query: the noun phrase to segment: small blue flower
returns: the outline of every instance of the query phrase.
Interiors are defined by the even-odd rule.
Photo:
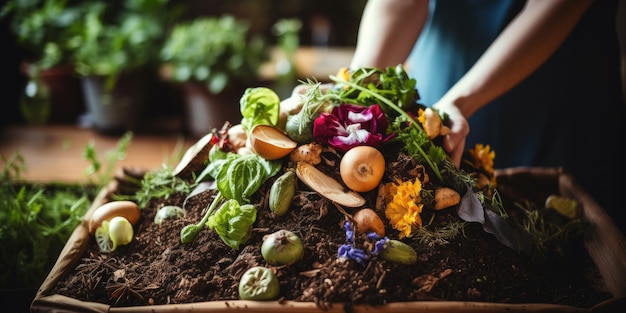
[[[365,266],[369,258],[369,257],[365,252],[364,250],[354,248],[353,246],[348,244],[343,244],[345,245],[340,246],[338,250],[338,256],[341,260],[341,258],[350,259],[355,261],[364,266]]]
[[[385,244],[388,239],[388,237],[384,237],[376,242],[374,246],[374,248],[371,253],[373,255],[377,255],[383,249]]]
[[[353,243],[354,239],[354,232],[352,223],[350,221],[346,221],[344,224],[344,229],[346,233],[346,238],[349,243]]]
[[[370,232],[368,233],[367,234],[367,238],[370,239],[377,240],[381,238],[376,232]]]

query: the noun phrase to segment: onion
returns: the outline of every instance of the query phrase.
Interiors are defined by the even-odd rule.
[[[382,179],[385,169],[385,161],[381,152],[376,148],[369,146],[356,146],[347,151],[342,158],[340,162],[340,174],[343,181],[347,187],[357,192],[367,192],[372,190],[378,186]]]

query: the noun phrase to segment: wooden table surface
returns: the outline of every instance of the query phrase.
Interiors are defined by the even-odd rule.
[[[87,182],[88,178],[85,173],[90,163],[83,158],[83,151],[89,142],[93,141],[99,158],[104,162],[106,153],[113,150],[122,136],[103,135],[91,129],[86,129],[71,125],[31,126],[17,125],[10,125],[1,130],[0,137],[0,164],[4,169],[5,160],[18,153],[23,156],[27,170],[20,176],[23,180],[34,182]],[[126,152],[126,158],[116,164],[115,170],[125,166],[135,166],[149,170],[161,167],[165,164],[174,167],[186,149],[196,141],[188,138],[181,134],[134,134]]]

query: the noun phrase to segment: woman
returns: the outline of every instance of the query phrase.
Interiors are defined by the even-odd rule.
[[[416,79],[422,102],[450,116],[452,133],[444,139],[444,148],[457,166],[465,149],[478,143],[487,144],[496,152],[495,167],[500,168],[519,166],[559,166],[570,172],[587,192],[611,215],[623,232],[625,223],[623,199],[618,189],[625,172],[618,149],[625,141],[626,106],[624,102],[620,69],[619,44],[615,26],[618,1],[569,0],[531,0],[525,1],[503,0],[370,0],[365,7],[360,26],[356,50],[350,67],[384,67],[405,64],[410,75]]]

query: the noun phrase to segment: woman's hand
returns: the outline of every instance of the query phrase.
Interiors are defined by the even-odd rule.
[[[465,140],[470,131],[468,122],[458,107],[451,103],[443,102],[438,102],[432,107],[435,109],[442,115],[447,114],[449,121],[450,133],[445,136],[443,142],[443,147],[444,149],[450,157],[453,163],[459,168],[465,148]]]

